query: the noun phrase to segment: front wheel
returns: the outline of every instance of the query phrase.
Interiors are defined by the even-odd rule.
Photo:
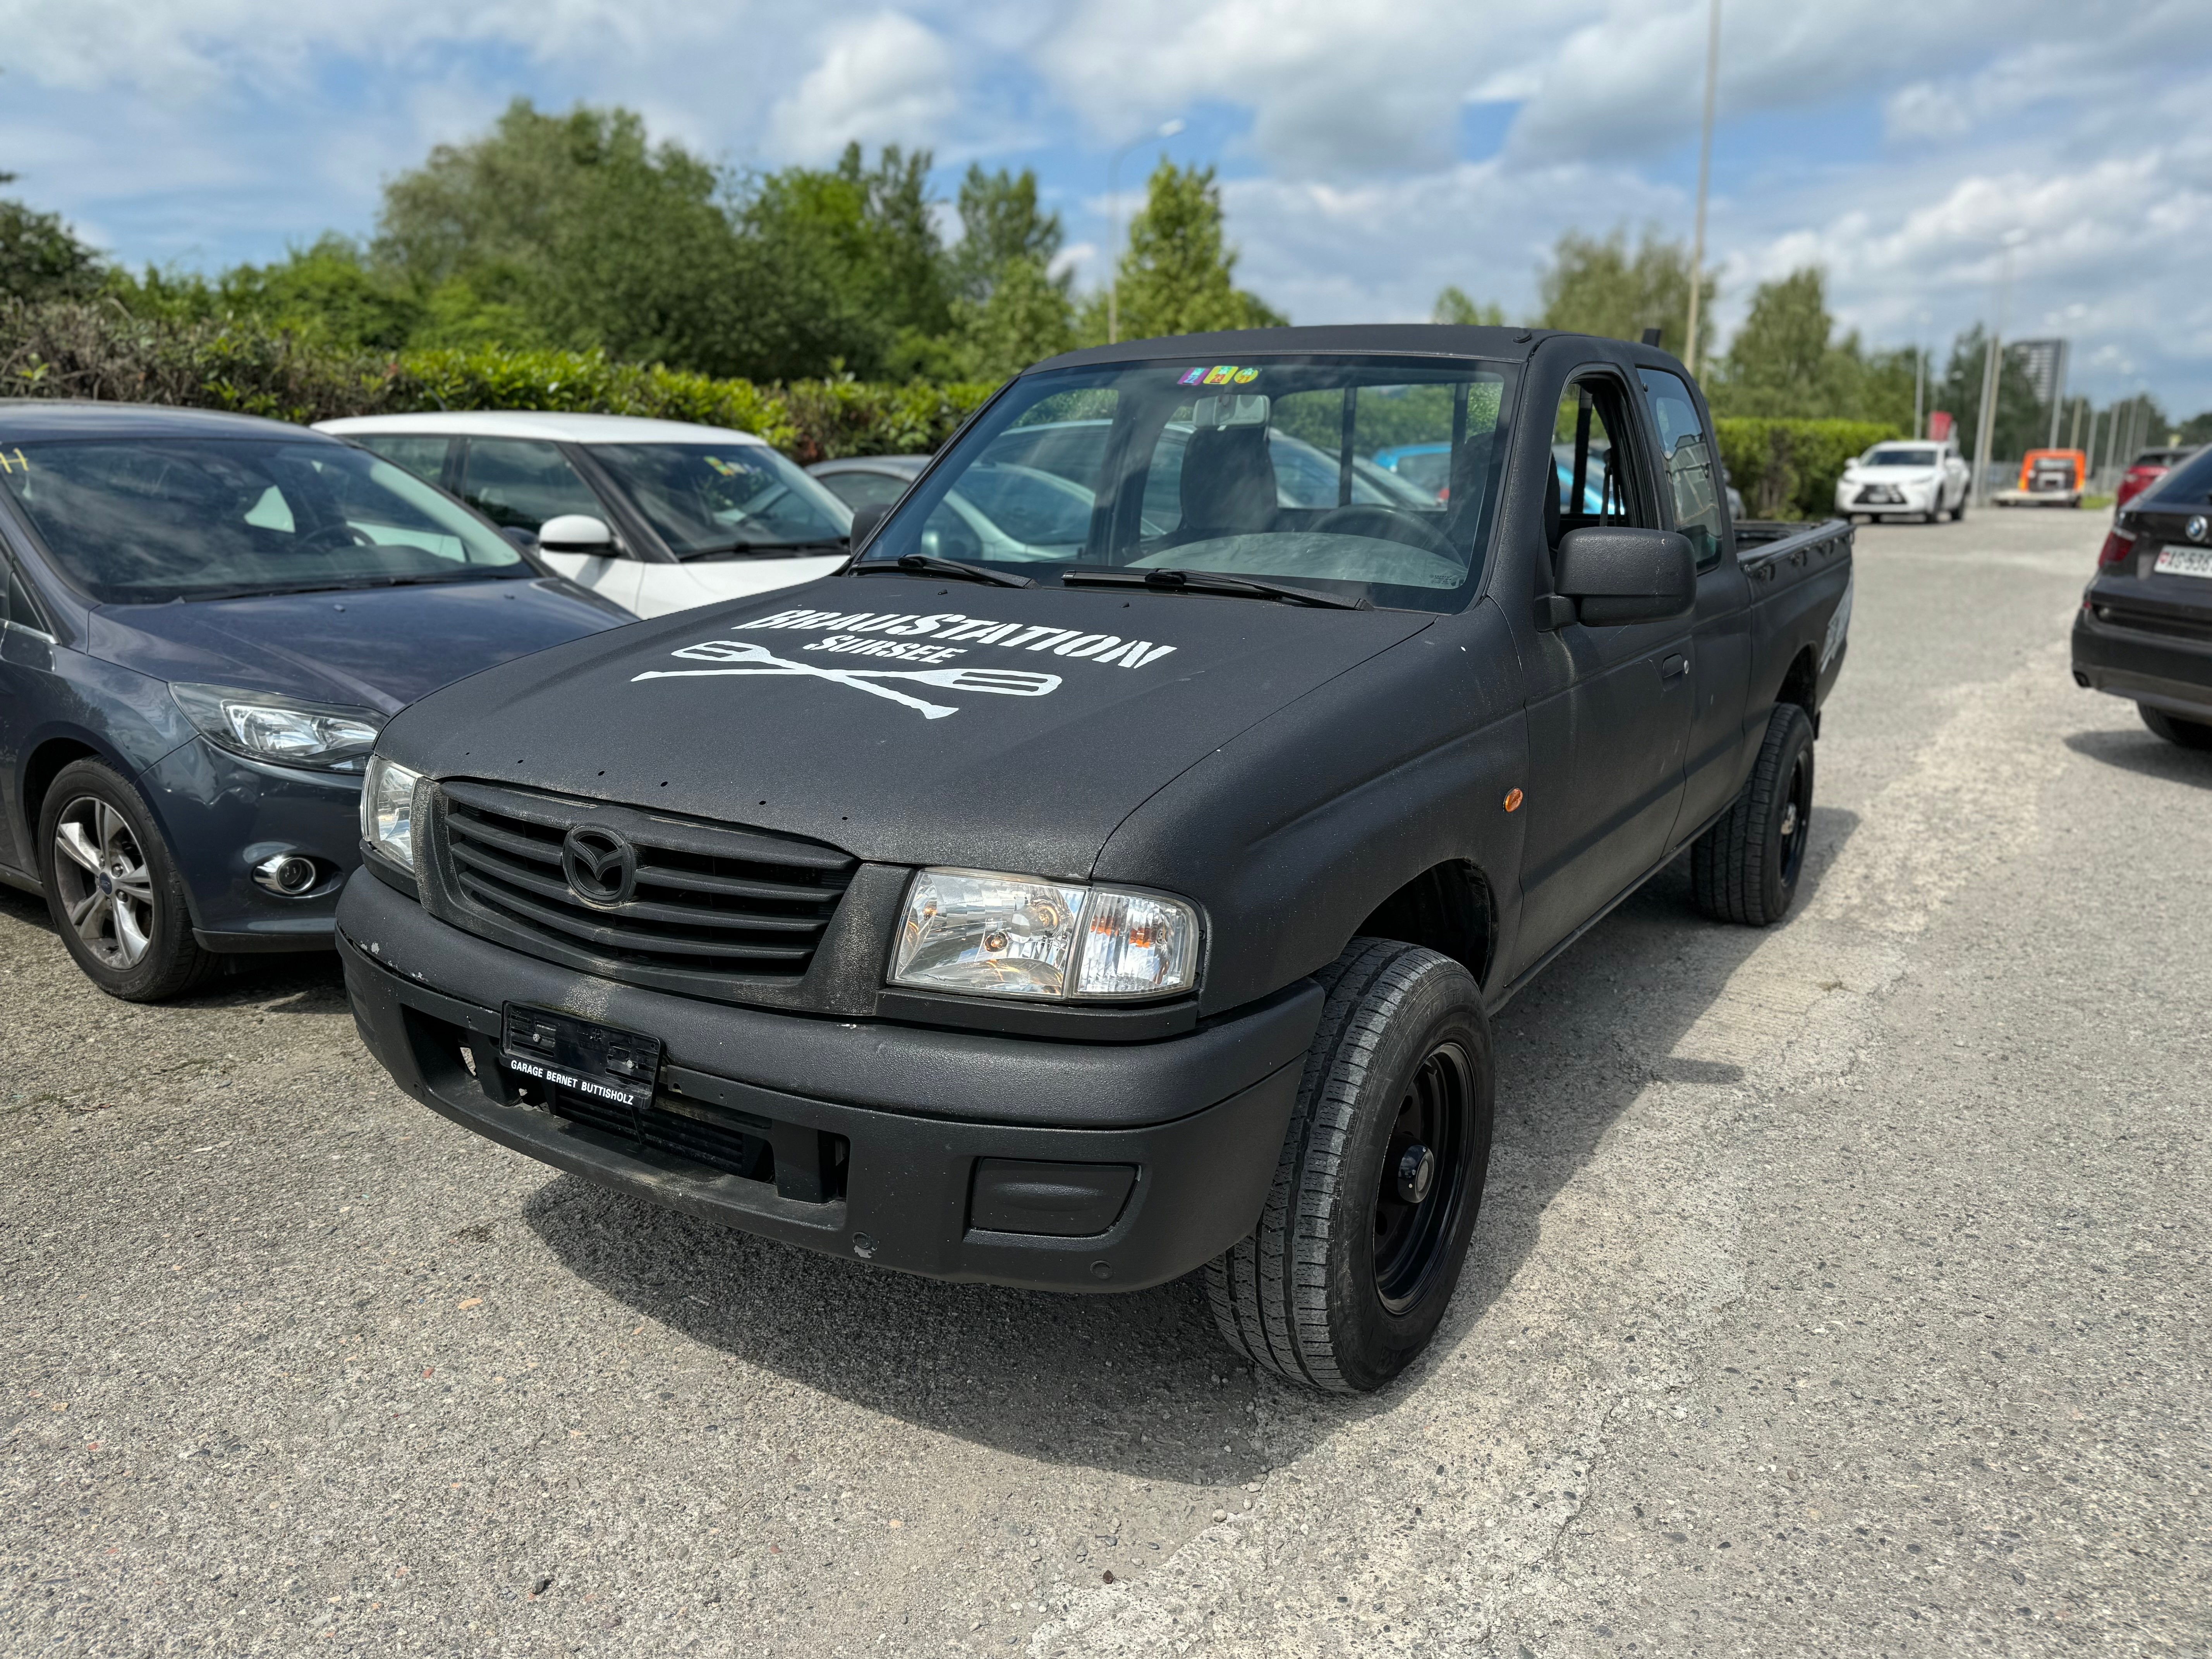
[[[2212,725],[2171,714],[2147,705],[2138,704],[2138,711],[2146,726],[2155,734],[2169,743],[2191,750],[2212,750]]]
[[[1776,706],[1750,777],[1729,810],[1694,843],[1692,851],[1692,894],[1698,908],[1712,919],[1763,927],[1780,920],[1793,902],[1809,836],[1814,775],[1814,737],[1810,720],[1797,704]]]
[[[183,880],[152,817],[136,790],[115,771],[97,761],[73,762],[58,774],[45,796],[38,828],[40,872],[52,918],[66,947],[88,977],[104,991],[124,1000],[152,1001],[176,995],[204,981],[221,966],[221,958],[202,949],[194,937]]]
[[[1268,1196],[1255,1231],[1207,1267],[1209,1296],[1222,1336],[1241,1356],[1287,1380],[1341,1394],[1374,1390],[1395,1377],[1431,1340],[1458,1282],[1486,1177],[1492,1135],[1493,1066],[1490,1028],[1474,979],[1462,965],[1431,950],[1397,941],[1361,937],[1318,976],[1328,994]]]

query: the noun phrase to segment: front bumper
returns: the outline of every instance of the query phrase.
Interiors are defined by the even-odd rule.
[[[2185,618],[2161,616],[2153,619],[2172,632],[2150,630],[2100,619],[2093,607],[2078,610],[2072,632],[2072,666],[2076,684],[2190,719],[2212,721],[2212,622],[2197,626],[2192,638]]]
[[[367,1047],[410,1096],[465,1127],[562,1170],[703,1218],[805,1247],[942,1279],[1059,1290],[1133,1290],[1164,1282],[1204,1263],[1251,1231],[1271,1182],[1323,994],[1310,980],[1190,1034],[1150,1044],[1060,1042],[773,1012],[621,985],[507,950],[434,919],[365,871],[347,884],[337,936],[356,1022]],[[551,1008],[661,1039],[665,1052],[650,1118],[724,1139],[742,1135],[773,1148],[772,1170],[743,1176],[651,1145],[652,1131],[615,1133],[516,1099],[498,1056],[502,1008],[511,1002]],[[1104,1231],[1075,1237],[975,1225],[985,1160],[1135,1170],[1125,1199]]]
[[[1835,509],[1838,516],[1848,518],[1856,514],[1871,516],[1923,514],[1938,509],[1942,489],[1941,482],[1875,486],[1857,482],[1839,483],[1837,488]],[[1891,499],[1871,501],[1861,499],[1866,493],[1886,493]]]
[[[197,937],[204,948],[220,951],[322,950],[330,948],[338,896],[346,878],[358,866],[360,776],[251,763],[196,738],[164,757],[139,776],[142,790],[161,822],[191,898]],[[254,865],[270,855],[293,852],[313,859],[325,877],[307,893],[289,897],[264,890],[251,879]]]

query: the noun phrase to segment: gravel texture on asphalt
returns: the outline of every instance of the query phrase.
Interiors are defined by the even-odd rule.
[[[1989,512],[1955,526],[1863,528],[1850,659],[1823,725],[1814,844],[1796,915],[1763,933],[1698,920],[1677,866],[1598,927],[1500,1017],[1498,1146],[1468,1275],[1431,1356],[1378,1398],[1317,1399],[1235,1368],[1191,1279],[1135,1296],[1079,1298],[932,1284],[755,1241],[589,1187],[466,1134],[398,1095],[356,1043],[333,959],[250,962],[208,994],[162,1008],[108,1001],[77,975],[34,900],[0,892],[0,1645],[58,1654],[1500,1655],[2202,1653],[2212,1646],[2207,1581],[2207,1135],[2212,1073],[2212,757],[2160,744],[2124,703],[2071,685],[2065,631],[2104,526],[2095,515]]]

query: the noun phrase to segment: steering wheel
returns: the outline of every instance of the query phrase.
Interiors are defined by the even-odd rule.
[[[349,523],[342,520],[335,524],[328,524],[309,531],[299,538],[297,545],[304,550],[319,550],[322,544],[330,543],[333,547],[378,545],[373,538]]]
[[[1377,503],[1358,503],[1334,507],[1309,526],[1313,531],[1398,542],[1441,556],[1454,557],[1451,549],[1441,532],[1412,511]]]

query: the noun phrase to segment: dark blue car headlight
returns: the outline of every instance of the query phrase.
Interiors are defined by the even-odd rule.
[[[314,703],[276,694],[209,685],[172,684],[172,698],[210,742],[233,753],[259,762],[323,771],[360,773],[386,717],[375,710],[356,707]]]

